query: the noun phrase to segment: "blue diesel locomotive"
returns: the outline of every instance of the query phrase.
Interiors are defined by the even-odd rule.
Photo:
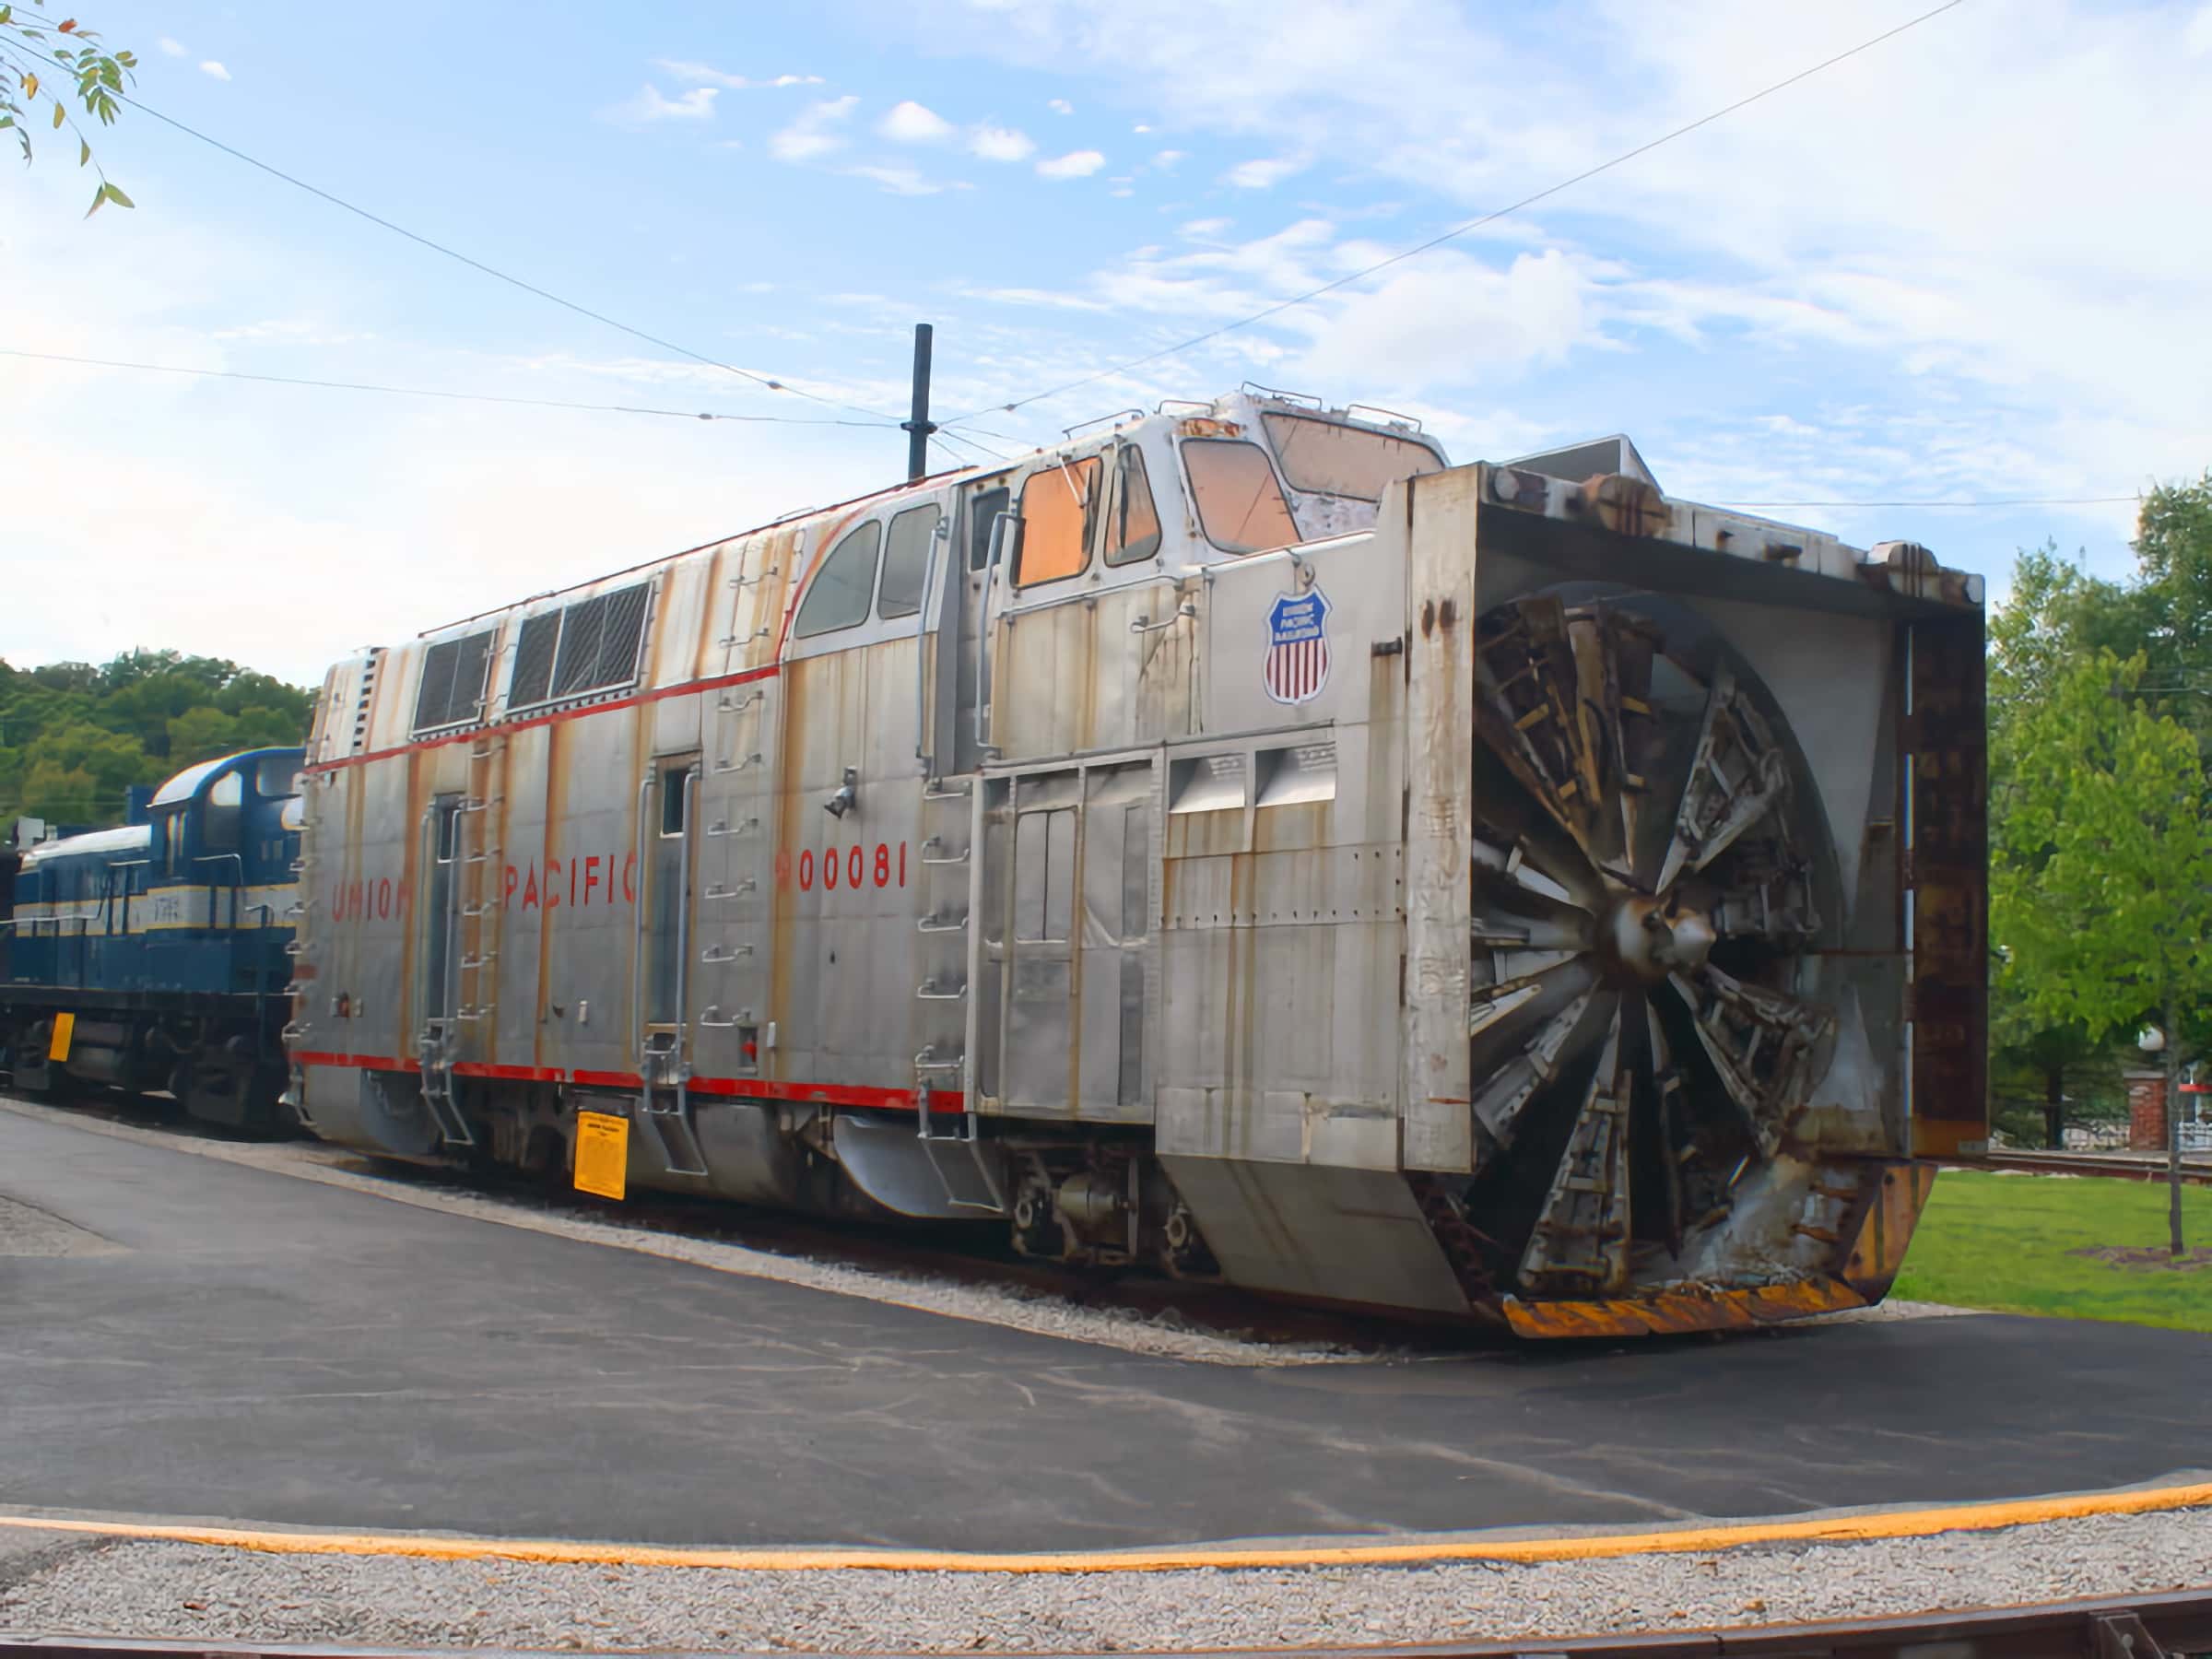
[[[0,981],[0,1045],[18,1089],[57,1095],[88,1082],[139,1094],[168,1090],[191,1116],[240,1129],[266,1132],[290,1122],[279,1104],[287,1077],[282,1032],[290,1009],[291,946],[298,912],[302,750],[262,748],[201,763],[173,776],[143,803],[134,798],[125,825],[45,841],[16,852]]]

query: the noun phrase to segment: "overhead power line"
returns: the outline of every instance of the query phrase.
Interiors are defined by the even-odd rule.
[[[596,412],[614,412],[695,420],[896,429],[895,423],[886,420],[861,420],[838,418],[742,414],[461,392],[88,358],[0,347],[0,356],[88,367],[445,400]]]
[[[1736,510],[1786,510],[1869,508],[1890,509],[1983,509],[2135,503],[2142,500],[2139,494],[2079,498],[2019,498],[1975,500],[1747,501],[1718,502],[1713,505]]]
[[[1841,64],[1964,4],[1964,0],[1947,1],[1869,39],[1600,163],[1356,271],[1180,342],[1012,402],[993,404],[944,424],[961,422],[993,411],[1012,412],[1032,403],[1051,399],[1182,352],[1340,289],[1465,235],[1608,171]]]
[[[882,412],[844,402],[727,362],[642,330],[496,267],[393,221],[254,157],[127,94],[116,93],[118,99],[147,116],[352,215],[514,288],[663,349],[747,380],[769,391],[783,393],[879,419],[892,419]],[[10,44],[67,74],[68,67],[35,49]]]

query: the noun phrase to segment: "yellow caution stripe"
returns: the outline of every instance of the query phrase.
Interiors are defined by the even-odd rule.
[[[1708,1552],[1770,1544],[1849,1544],[2212,1505],[2212,1482],[2188,1485],[1840,1515],[1830,1518],[1716,1525],[1628,1533],[1457,1542],[1358,1543],[1283,1547],[1199,1546],[1120,1551],[995,1553],[854,1547],[713,1548],[382,1533],[295,1531],[199,1524],[50,1518],[22,1513],[0,1515],[0,1527],[130,1539],[178,1542],[278,1554],[396,1556],[450,1560],[512,1560],[563,1564],[716,1569],[729,1571],[864,1571],[1030,1573],[1089,1573],[1209,1569],[1392,1566],[1477,1561],[1526,1564],[1602,1559],[1646,1554]]]

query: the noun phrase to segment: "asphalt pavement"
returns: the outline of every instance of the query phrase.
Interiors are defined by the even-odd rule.
[[[0,1504],[30,1509],[311,1526],[739,1546],[830,1544],[1022,1551],[1766,1516],[1847,1507],[1978,1500],[2136,1485],[2212,1467],[2212,1417],[2201,1404],[2212,1338],[2131,1326],[1993,1316],[1872,1323],[1713,1338],[1256,1370],[1146,1358],[500,1226],[13,1113],[1,1113],[0,1321]]]

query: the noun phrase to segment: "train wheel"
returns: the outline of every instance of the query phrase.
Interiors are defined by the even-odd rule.
[[[1471,1055],[1477,1169],[1459,1208],[1488,1245],[1489,1277],[1533,1296],[1601,1296],[1624,1290],[1640,1263],[1674,1274],[1711,1230],[1724,1228],[1741,1183],[1773,1159],[1829,1065],[1835,1018],[1813,999],[1822,911],[1836,915],[1834,858],[1816,790],[1776,703],[1747,664],[1690,612],[1640,594],[1572,599],[1569,591],[1505,604],[1481,617],[1477,637]]]

